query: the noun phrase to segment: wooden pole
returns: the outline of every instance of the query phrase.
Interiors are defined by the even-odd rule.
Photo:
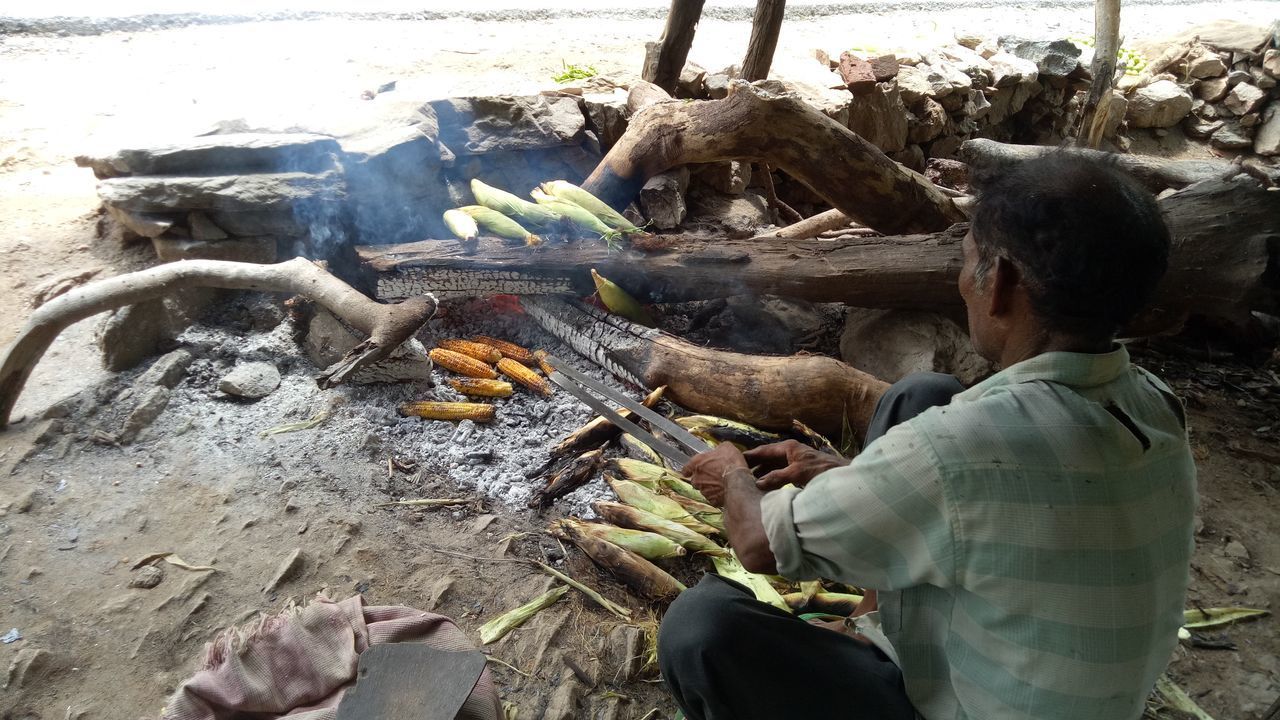
[[[1076,144],[1096,149],[1100,146],[1104,130],[1113,111],[1111,93],[1116,72],[1116,59],[1119,48],[1119,33],[1121,0],[1095,0],[1095,52],[1091,67],[1093,77],[1083,113]]]
[[[748,82],[767,79],[779,36],[785,10],[785,0],[757,0],[752,29],[747,51],[742,68],[741,77]]]
[[[650,43],[647,48],[645,66],[642,73],[643,79],[657,85],[670,94],[674,94],[678,79],[686,62],[705,0],[672,0],[671,6],[663,32],[657,43]]]

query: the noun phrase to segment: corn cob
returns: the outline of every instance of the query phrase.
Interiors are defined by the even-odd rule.
[[[447,382],[454,390],[464,395],[479,397],[510,397],[514,391],[512,385],[506,381],[475,378],[451,378]]]
[[[597,501],[592,504],[593,509],[605,520],[615,525],[657,533],[672,540],[691,551],[714,556],[727,555],[729,551],[708,538],[676,523],[653,514],[624,504],[608,501]]]
[[[520,384],[545,396],[552,395],[551,386],[547,379],[538,374],[532,369],[509,358],[504,357],[498,361],[497,367],[500,372]]]
[[[528,505],[534,508],[547,507],[556,499],[585,484],[599,467],[603,459],[603,447],[579,455],[563,467],[553,472],[547,477],[544,487],[536,493]]]
[[[782,596],[785,603],[796,612],[819,613],[849,617],[863,599],[862,595],[824,592],[820,592],[809,596],[802,592],[788,593]]]
[[[606,418],[598,416],[570,434],[550,451],[551,457],[554,458],[580,451],[588,447],[593,447],[608,442],[622,431]],[[658,405],[667,387],[661,386],[649,394],[641,403],[646,407],[651,408]],[[623,409],[618,412],[623,418],[629,418],[631,414],[630,410]]]
[[[479,360],[457,352],[441,348],[433,348],[428,354],[430,359],[436,364],[456,373],[475,378],[488,379],[497,379],[498,375],[494,368]]]
[[[610,461],[611,466],[624,478],[653,490],[665,487],[680,495],[702,503],[707,503],[706,498],[690,483],[680,476],[661,466],[628,458],[615,458]]]
[[[477,342],[459,339],[441,339],[436,342],[437,347],[465,355],[490,364],[496,363],[503,355],[494,347]]]
[[[452,421],[471,420],[475,422],[488,422],[493,420],[495,416],[495,410],[493,405],[477,403],[424,401],[404,403],[400,408],[401,414],[408,416],[415,416],[427,419]]]
[[[729,442],[748,448],[780,441],[782,437],[776,434],[760,430],[752,426],[722,418],[708,415],[693,415],[675,419],[676,423],[687,429],[696,436],[708,441]]]
[[[791,608],[764,575],[750,572],[745,568],[733,553],[726,557],[712,557],[716,573],[724,577],[735,581],[751,589],[758,600],[775,606],[787,612],[791,612]]]
[[[706,535],[717,533],[715,528],[699,520],[678,503],[672,499],[635,483],[605,474],[604,478],[606,482],[614,491],[622,502],[626,504],[675,522],[696,532]]]
[[[652,316],[638,301],[619,286],[601,275],[593,268],[591,274],[599,297],[602,302],[610,311],[627,319],[648,327],[655,327],[656,324]]]
[[[695,518],[723,533],[725,529],[723,514],[721,510],[710,505],[680,495],[669,490],[664,487],[664,495],[674,501]]]
[[[490,209],[501,213],[519,222],[526,223],[532,226],[544,227],[552,225],[560,221],[561,217],[553,211],[486,184],[478,179],[471,179],[471,188],[477,203]]]
[[[554,369],[547,361],[548,353],[544,350],[537,350],[533,352],[533,359],[545,375],[550,376]]]
[[[637,554],[594,536],[581,532],[571,523],[562,521],[554,524],[550,530],[553,535],[573,542],[599,566],[610,571],[639,594],[651,600],[670,600],[686,589],[684,585],[663,570]]]
[[[504,357],[509,358],[526,365],[531,365],[535,362],[533,354],[530,350],[513,343],[488,336],[476,336],[471,339],[472,342],[484,344],[497,349]]]
[[[479,634],[482,644],[486,645],[496,641],[525,622],[538,612],[558,601],[569,589],[567,585],[559,585],[531,601],[488,622],[480,627]]]
[[[629,550],[649,560],[665,559],[687,555],[685,548],[672,540],[656,533],[620,527],[604,523],[582,521],[575,518],[565,518],[560,522],[572,524],[578,530]]]
[[[479,230],[476,222],[470,215],[460,210],[452,209],[443,212],[443,220],[445,224],[454,235],[464,242],[476,241]]]
[[[623,433],[619,439],[624,451],[632,458],[644,462],[653,464],[659,466],[663,466],[663,459],[659,454],[646,444],[627,433]]]
[[[575,204],[589,211],[603,223],[613,229],[631,233],[642,231],[636,226],[606,203],[581,188],[565,180],[543,182],[539,188],[545,193],[561,200]]]
[[[470,216],[479,226],[491,234],[502,238],[525,241],[526,245],[534,246],[542,242],[540,237],[529,232],[517,222],[497,211],[480,205],[472,205],[458,208],[458,210]]]
[[[540,204],[547,207],[560,215],[567,221],[579,227],[596,233],[603,236],[613,233],[615,231],[600,220],[590,211],[575,204],[561,200],[535,189],[530,195]]]

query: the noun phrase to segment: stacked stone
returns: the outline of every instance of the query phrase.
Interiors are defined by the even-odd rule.
[[[1181,58],[1174,63],[1162,79],[1136,91],[1134,96],[1152,96],[1162,99],[1157,109],[1162,110],[1176,104],[1163,117],[1161,123],[1138,126],[1169,127],[1180,122],[1186,135],[1203,140],[1220,150],[1271,156],[1280,155],[1280,92],[1277,87],[1280,76],[1280,50],[1269,48],[1253,51],[1215,48],[1197,43]]]

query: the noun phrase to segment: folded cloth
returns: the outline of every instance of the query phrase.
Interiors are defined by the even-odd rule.
[[[161,720],[258,720],[286,716],[292,720],[334,720],[341,697],[355,681],[359,654],[375,643],[420,642],[445,651],[467,651],[475,647],[449,617],[401,606],[366,606],[359,595],[337,603],[321,596],[303,608],[294,607],[244,627],[225,630],[207,645],[204,666],[178,688],[164,709]],[[457,716],[458,720],[499,720],[503,714],[492,679],[486,667]]]

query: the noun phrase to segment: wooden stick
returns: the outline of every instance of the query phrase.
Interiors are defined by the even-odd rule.
[[[785,0],[757,0],[747,52],[743,63],[741,77],[748,82],[767,79],[778,41],[785,12]]]
[[[672,0],[663,32],[655,46],[649,49],[642,75],[643,79],[656,85],[670,94],[674,94],[679,77],[686,62],[705,0]]]
[[[1094,149],[1099,147],[1108,117],[1112,114],[1110,93],[1114,83],[1116,58],[1119,50],[1119,32],[1121,0],[1095,0],[1095,52],[1091,68],[1093,76],[1081,118],[1076,143]]]

